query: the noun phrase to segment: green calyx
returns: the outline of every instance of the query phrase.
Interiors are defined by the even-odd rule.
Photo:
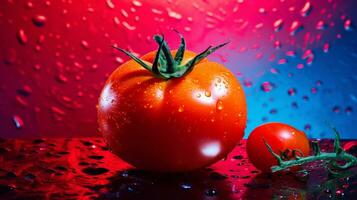
[[[181,39],[181,43],[174,58],[171,54],[169,47],[165,40],[163,36],[157,35],[154,36],[154,40],[158,43],[159,47],[154,60],[151,66],[150,66],[144,61],[133,54],[123,49],[116,46],[111,46],[114,48],[124,53],[146,69],[152,72],[155,76],[159,78],[166,79],[177,78],[182,77],[190,72],[194,67],[198,63],[203,59],[220,48],[229,43],[228,42],[215,46],[214,47],[210,46],[205,50],[197,55],[186,63],[183,64],[182,61],[184,56],[186,45],[184,38],[181,34],[176,31]]]
[[[313,155],[305,157],[300,150],[288,150],[283,152],[279,155],[273,151],[270,145],[263,139],[264,142],[269,152],[277,159],[278,165],[271,167],[271,171],[275,172],[287,169],[291,167],[301,165],[312,162],[317,161],[325,161],[326,165],[325,166],[331,175],[335,176],[339,175],[338,170],[344,170],[349,168],[357,164],[357,158],[343,150],[340,144],[340,136],[337,130],[333,128],[335,134],[334,147],[334,152],[329,153],[325,152],[321,152],[319,147],[318,142],[312,142]],[[291,152],[294,159],[290,160],[290,157],[286,155]],[[340,165],[338,161],[344,161],[344,164]]]

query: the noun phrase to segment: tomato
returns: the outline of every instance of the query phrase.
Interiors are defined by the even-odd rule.
[[[225,157],[234,147],[238,141],[242,138],[246,124],[246,103],[242,87],[236,78],[227,68],[220,64],[204,58],[197,62],[193,68],[182,76],[164,79],[144,68],[134,56],[124,50],[120,50],[133,58],[120,66],[112,73],[106,82],[99,99],[98,108],[98,116],[99,128],[112,152],[128,163],[140,169],[169,172],[194,170],[211,164]],[[161,45],[158,51],[151,52],[139,58],[148,66],[155,62],[156,58],[160,51]],[[194,59],[197,54],[187,50],[183,55],[181,63],[186,63]],[[169,52],[172,57],[183,49]]]
[[[293,159],[292,150],[300,150],[301,153],[297,153],[298,156],[306,156],[309,154],[310,150],[309,140],[308,139],[304,132],[300,131],[289,125],[281,123],[266,123],[254,129],[248,138],[247,143],[247,152],[249,159],[254,166],[258,169],[264,172],[269,172],[271,166],[278,164],[276,159],[268,150],[263,140],[265,140],[272,148],[272,149],[276,154],[281,155],[284,151],[288,150],[286,159]]]

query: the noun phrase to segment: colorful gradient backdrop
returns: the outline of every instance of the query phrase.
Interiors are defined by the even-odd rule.
[[[337,127],[343,138],[356,138],[355,127],[357,120],[356,108],[357,102],[357,36],[354,24],[357,20],[357,0],[316,0],[312,1],[290,0],[272,0],[268,1],[246,0],[225,1],[213,0],[160,0],[150,1],[136,0],[132,1],[126,0],[37,1],[9,0],[0,2],[0,137],[20,138],[35,137],[58,137],[97,136],[96,105],[100,90],[109,74],[128,58],[110,47],[113,43],[140,55],[157,48],[152,36],[157,33],[163,33],[171,46],[178,46],[179,38],[171,29],[176,29],[184,35],[191,50],[200,51],[208,46],[231,40],[230,44],[213,55],[211,59],[224,63],[237,77],[245,87],[248,104],[248,121],[246,135],[255,127],[265,122],[276,121],[288,123],[306,131],[309,136],[315,138],[333,137],[332,132],[327,124]]]

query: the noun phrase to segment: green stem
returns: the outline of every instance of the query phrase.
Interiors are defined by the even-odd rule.
[[[137,57],[133,54],[123,49],[116,46],[112,47],[124,53],[135,61],[143,67],[153,73],[155,77],[161,78],[167,80],[173,78],[179,78],[184,76],[190,72],[194,67],[198,63],[203,59],[220,48],[227,44],[228,42],[218,45],[214,47],[210,47],[201,53],[200,53],[186,63],[185,64],[181,63],[183,59],[186,46],[185,40],[181,34],[176,31],[180,35],[181,42],[180,46],[174,58],[172,56],[170,49],[165,41],[163,36],[157,35],[154,36],[154,40],[158,43],[159,49],[151,66],[147,65],[144,61]]]
[[[337,153],[322,153],[316,156],[301,157],[301,158],[297,160],[293,160],[283,161],[279,165],[271,167],[272,172],[275,172],[287,169],[288,168],[299,165],[301,165],[312,162],[322,160],[333,160],[335,161],[340,160],[344,160],[348,163],[345,164],[349,166],[347,167],[340,166],[340,167],[347,168],[357,163],[357,159],[353,155],[346,153],[345,153],[342,155],[337,155]]]
[[[269,152],[277,159],[278,165],[271,167],[271,171],[274,172],[280,171],[295,166],[301,165],[312,162],[317,161],[327,161],[328,163],[326,166],[329,171],[333,173],[337,174],[337,172],[333,172],[330,167],[334,169],[341,170],[347,169],[357,164],[357,158],[343,150],[340,144],[340,136],[338,131],[334,127],[333,129],[335,134],[334,147],[334,153],[329,153],[321,152],[318,143],[315,141],[312,142],[313,155],[306,157],[302,157],[294,155],[295,160],[284,160],[284,155],[279,155],[273,151],[270,145],[262,138]],[[344,161],[347,162],[343,165],[339,165],[336,161]],[[301,152],[299,149],[293,151]]]

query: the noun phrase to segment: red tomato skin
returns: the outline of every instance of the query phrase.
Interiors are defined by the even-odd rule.
[[[247,152],[250,162],[258,169],[264,172],[271,172],[271,166],[278,165],[277,161],[269,151],[263,141],[263,139],[271,146],[274,152],[279,154],[287,149],[293,150],[294,149],[300,149],[304,156],[308,156],[310,152],[310,148],[309,141],[307,137],[304,132],[300,131],[289,125],[281,123],[274,122],[272,123],[267,123],[257,127],[252,132],[248,137],[247,144]]]
[[[140,66],[132,60],[125,63],[116,69],[108,79],[99,99],[98,110],[98,116],[99,128],[112,152],[128,163],[138,168],[147,170],[168,172],[187,171],[198,169],[210,165],[226,156],[243,136],[246,123],[246,103],[242,87],[233,74],[222,65],[204,59],[188,74],[183,77],[165,80],[154,77],[152,73]],[[141,58],[151,63],[156,53],[151,52]],[[192,52],[186,51],[183,64],[196,55]]]

